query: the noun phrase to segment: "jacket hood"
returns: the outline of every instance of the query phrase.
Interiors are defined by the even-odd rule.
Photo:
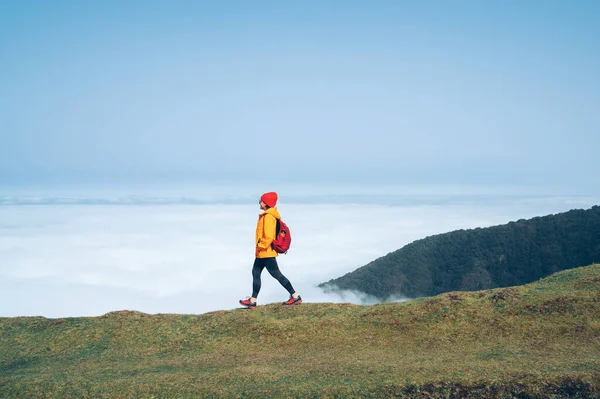
[[[268,209],[259,215],[262,216],[268,214],[269,214],[273,216],[277,219],[280,220],[281,218],[280,214],[276,207],[273,207]]]

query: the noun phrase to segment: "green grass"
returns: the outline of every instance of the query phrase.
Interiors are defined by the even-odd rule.
[[[114,312],[100,317],[53,319],[38,317],[0,318],[0,398],[164,398],[231,397],[254,398],[272,397],[325,398],[355,397],[452,398],[495,398],[600,397],[600,264],[561,272],[529,285],[478,292],[453,292],[403,303],[386,303],[370,306],[346,304],[304,304],[287,308],[275,303],[252,310],[228,310],[199,315],[147,314],[131,311]]]

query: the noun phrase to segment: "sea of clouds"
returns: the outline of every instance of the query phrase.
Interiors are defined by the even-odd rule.
[[[94,316],[117,310],[129,309],[150,313],[198,313],[239,307],[237,301],[251,294],[255,226],[259,212],[257,201],[206,201],[155,199],[142,197],[113,199],[52,198],[5,196],[0,199],[0,317],[39,315],[49,317]],[[500,199],[494,197],[462,196],[442,201],[397,201],[391,199],[372,202],[332,198],[324,203],[305,201],[287,202],[281,198],[278,208],[293,234],[292,249],[278,258],[280,268],[307,302],[351,302],[361,304],[375,303],[375,299],[353,292],[325,293],[316,285],[354,270],[417,239],[458,229],[491,226],[519,219],[567,211],[574,208],[588,208],[600,202],[598,197],[512,196]],[[284,301],[289,294],[264,270],[259,304]]]

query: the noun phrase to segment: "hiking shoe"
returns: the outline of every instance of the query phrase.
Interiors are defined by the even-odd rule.
[[[239,300],[239,303],[243,306],[247,307],[248,308],[253,308],[257,306],[257,304],[256,302],[252,302],[250,301],[250,297],[247,297],[247,298],[243,300]]]
[[[292,295],[286,302],[281,303],[284,305],[295,305],[303,303],[300,295],[296,298],[295,299]]]

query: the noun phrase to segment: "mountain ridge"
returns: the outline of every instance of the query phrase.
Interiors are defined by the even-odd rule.
[[[286,397],[308,398],[316,397],[493,398],[497,397],[560,398],[589,398],[600,393],[600,264],[560,272],[542,280],[522,286],[472,292],[452,292],[406,302],[371,305],[308,303],[292,307],[270,304],[251,310],[223,310],[200,315],[148,314],[135,311],[110,312],[102,316],[49,319],[41,317],[0,318],[0,396],[4,398],[139,397],[246,397],[253,398]]]
[[[382,300],[391,296],[419,297],[436,295],[443,292],[465,290],[470,291],[526,284],[561,270],[600,262],[600,205],[586,210],[576,209],[567,212],[514,221],[496,226],[455,231],[434,235],[412,242],[345,275],[320,284],[326,291],[355,290],[371,295]]]

